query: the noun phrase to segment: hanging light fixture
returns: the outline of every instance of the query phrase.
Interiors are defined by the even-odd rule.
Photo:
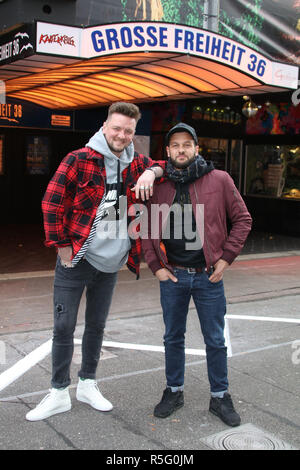
[[[251,99],[249,96],[243,96],[243,98],[245,101],[245,102],[242,108],[242,113],[248,118],[255,116],[259,108]]]

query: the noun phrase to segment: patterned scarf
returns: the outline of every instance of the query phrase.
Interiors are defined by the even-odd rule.
[[[208,173],[214,169],[213,163],[210,161],[205,161],[203,157],[198,154],[195,159],[187,168],[181,169],[176,168],[171,161],[171,159],[168,160],[166,169],[167,177],[176,183],[189,183],[203,176]]]

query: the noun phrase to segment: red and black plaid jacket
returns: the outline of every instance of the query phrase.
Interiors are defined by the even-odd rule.
[[[94,220],[97,210],[105,191],[106,174],[103,156],[89,147],[85,147],[68,154],[62,161],[47,188],[42,203],[42,208],[44,219],[44,226],[46,238],[45,246],[58,248],[71,245],[74,257],[87,238]],[[145,169],[158,163],[145,156],[135,153],[132,163],[121,173],[126,191],[128,209],[137,202],[134,193],[131,189]],[[141,240],[137,239],[131,239],[131,245],[127,265],[130,270],[138,275],[141,255]],[[135,218],[128,216],[128,224]],[[163,167],[166,162],[159,162]]]

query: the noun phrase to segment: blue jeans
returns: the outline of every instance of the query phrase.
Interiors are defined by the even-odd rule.
[[[70,369],[74,347],[73,337],[76,325],[79,306],[83,291],[86,286],[86,298],[85,327],[82,342],[82,363],[78,376],[84,378],[95,379],[96,369],[99,361],[105,325],[111,303],[113,291],[117,280],[117,273],[105,273],[99,271],[83,259],[73,268],[66,268],[62,266],[58,256],[56,266],[54,284],[54,324],[52,354],[52,379],[51,383],[53,388],[62,388],[70,385]]]
[[[207,367],[211,393],[222,392],[228,390],[227,367],[227,349],[225,345],[224,333],[226,306],[223,281],[213,283],[208,280],[209,275],[205,272],[201,273],[190,273],[186,270],[174,269],[178,282],[174,283],[171,279],[160,282],[161,302],[165,327],[164,340],[167,386],[174,387],[181,387],[184,383],[185,357],[185,338],[187,314],[191,297],[194,301],[199,319],[206,347]]]

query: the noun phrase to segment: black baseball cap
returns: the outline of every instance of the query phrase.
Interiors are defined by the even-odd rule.
[[[197,146],[198,144],[198,140],[197,135],[194,128],[184,123],[179,123],[170,129],[166,136],[166,145],[168,146],[170,138],[172,135],[178,132],[188,132],[193,138],[193,139]]]

